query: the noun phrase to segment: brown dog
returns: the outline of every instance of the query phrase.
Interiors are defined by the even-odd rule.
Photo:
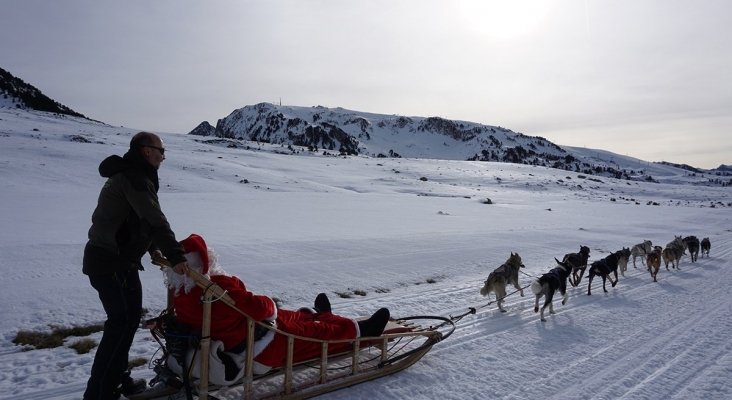
[[[649,253],[646,258],[646,264],[654,282],[658,282],[657,281],[656,277],[659,271],[661,264],[662,252],[662,248],[659,246],[654,246],[654,250]]]

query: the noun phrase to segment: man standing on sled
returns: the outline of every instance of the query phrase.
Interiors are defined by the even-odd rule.
[[[102,338],[96,353],[84,396],[84,400],[101,400],[116,399],[122,394],[128,395],[144,390],[146,385],[144,380],[133,380],[128,373],[128,353],[140,322],[142,310],[142,290],[138,270],[142,270],[141,259],[146,252],[153,253],[159,251],[173,264],[175,273],[182,274],[187,270],[187,264],[183,251],[159,205],[157,193],[159,186],[157,171],[165,157],[162,140],[156,135],[148,132],[139,132],[131,139],[129,151],[122,157],[114,155],[103,160],[99,167],[100,176],[108,178],[100,192],[97,206],[92,215],[92,225],[88,233],[89,240],[84,250],[83,273],[88,275],[91,284],[98,293],[107,317]]]
[[[193,234],[181,242],[189,267],[205,275],[224,290],[236,302],[236,307],[257,321],[267,321],[282,331],[304,337],[325,340],[351,339],[361,336],[380,336],[390,317],[388,309],[380,308],[370,319],[359,321],[333,314],[329,300],[323,292],[315,300],[314,309],[301,309],[296,311],[279,309],[270,297],[251,293],[240,279],[226,274],[217,263],[215,253],[209,249],[201,236]],[[242,355],[246,350],[246,341],[248,334],[246,317],[222,302],[213,302],[211,314],[211,339],[223,342],[223,351]],[[188,277],[166,272],[166,282],[169,289],[174,291],[173,302],[176,318],[180,322],[200,331],[202,324],[202,290]],[[270,369],[284,365],[287,353],[287,336],[265,329],[261,334],[255,334],[254,355],[255,373],[263,373]],[[320,356],[321,346],[316,342],[294,340],[294,362]],[[335,345],[329,350],[336,351],[350,348],[351,344],[345,343],[342,349]]]

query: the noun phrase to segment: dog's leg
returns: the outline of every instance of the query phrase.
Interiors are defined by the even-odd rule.
[[[588,274],[588,289],[587,294],[588,296],[591,295],[591,287],[592,281],[594,277],[594,272],[591,268]]]
[[[552,302],[550,303],[549,304],[549,313],[551,314],[555,314],[553,307],[553,302]]]
[[[541,311],[540,318],[541,316],[541,321],[545,322],[546,320],[544,317],[544,311],[546,308],[551,306],[554,293],[554,291],[550,288],[549,288],[547,293],[545,296],[545,302],[542,308],[541,307]],[[550,312],[551,312],[551,308],[550,308]]]
[[[505,286],[500,285],[496,288],[497,304],[498,307],[501,312],[506,312],[506,310],[502,308],[502,303],[504,299],[506,296]]]
[[[604,274],[600,276],[602,276],[603,284],[603,290],[606,294],[607,293],[606,286],[607,274]],[[612,282],[612,279],[611,280]]]
[[[522,289],[518,282],[518,278],[517,278],[512,282],[514,286],[519,292],[521,297],[524,297],[523,287]]]
[[[637,255],[633,254],[633,264],[634,268],[638,268],[636,266],[636,259]]]
[[[579,268],[580,273],[576,283],[575,286],[578,286],[584,274],[586,268],[587,268],[586,264],[585,266]]]
[[[539,300],[541,296],[541,294],[536,294],[535,297],[535,304],[534,311],[536,314],[539,310]]]
[[[613,271],[615,277],[615,281],[613,283],[611,279],[612,287],[615,287],[617,285],[618,281],[618,276],[617,271]]]
[[[542,322],[546,322],[546,319],[544,317],[544,310],[546,307],[546,302],[542,308],[541,307],[540,315],[540,319]]]

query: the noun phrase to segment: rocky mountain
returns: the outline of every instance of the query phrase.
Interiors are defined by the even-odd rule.
[[[0,107],[4,107],[35,110],[55,113],[85,118],[85,116],[57,102],[45,95],[37,88],[12,75],[10,72],[0,68]]]
[[[652,177],[642,169],[621,168],[615,161],[587,157],[580,151],[563,148],[541,137],[529,136],[501,127],[435,117],[413,117],[367,113],[340,108],[283,106],[266,103],[260,103],[239,108],[218,121],[214,129],[207,121],[202,123],[189,134],[262,142],[287,146],[293,152],[297,151],[291,146],[301,146],[316,152],[352,155],[360,154],[377,157],[397,157],[506,162],[549,167],[596,175],[625,179],[654,181]]]

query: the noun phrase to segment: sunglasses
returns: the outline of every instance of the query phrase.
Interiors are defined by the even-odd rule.
[[[142,147],[147,147],[155,149],[159,151],[161,155],[164,155],[165,151],[165,148],[149,145],[145,145]]]

